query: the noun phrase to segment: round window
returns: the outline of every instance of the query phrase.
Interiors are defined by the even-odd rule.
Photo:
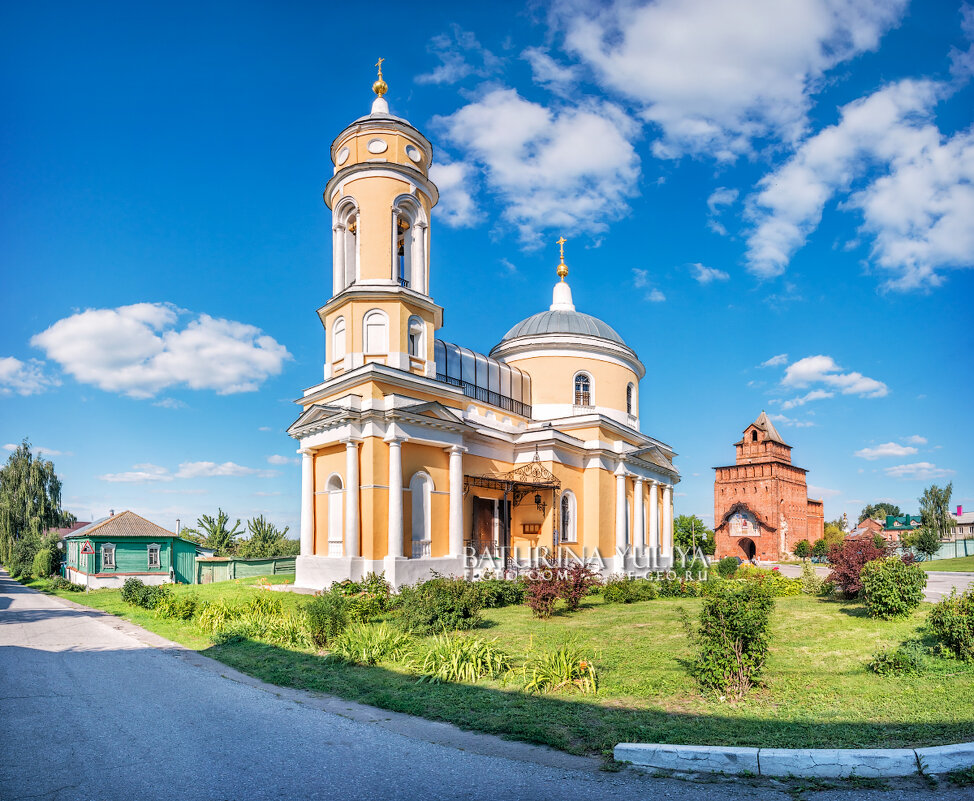
[[[367,147],[370,153],[376,154],[385,152],[388,147],[387,143],[381,138],[375,138],[368,141]]]
[[[337,155],[336,160],[336,164],[339,166],[343,165],[347,160],[349,156],[349,149],[346,145],[346,147],[341,148]]]
[[[407,145],[405,149],[406,154],[411,160],[417,164],[421,162],[422,158],[422,154],[419,149],[412,145]]]

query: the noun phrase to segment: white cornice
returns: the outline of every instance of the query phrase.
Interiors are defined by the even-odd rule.
[[[427,177],[413,168],[393,162],[383,162],[359,162],[342,168],[335,173],[326,185],[323,196],[327,206],[331,209],[331,200],[336,190],[343,188],[347,181],[359,178],[366,174],[379,177],[388,177],[404,181],[424,192],[433,207],[439,200],[438,188]]]
[[[631,348],[599,337],[576,334],[540,334],[520,337],[499,343],[490,352],[490,356],[502,361],[561,356],[592,358],[620,365],[634,372],[641,381],[647,370]]]
[[[372,283],[357,282],[350,285],[334,296],[316,311],[323,325],[325,324],[325,316],[339,306],[348,301],[361,300],[389,299],[399,302],[410,303],[433,313],[434,319],[434,328],[442,328],[443,320],[443,308],[439,306],[428,296],[411,289],[399,285],[391,280],[376,281]]]

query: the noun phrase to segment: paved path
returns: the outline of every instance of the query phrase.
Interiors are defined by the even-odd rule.
[[[70,605],[20,586],[0,571],[0,800],[100,801],[314,799],[382,799],[532,799],[668,799],[686,801],[755,799],[781,801],[793,798],[781,785],[743,781],[693,782],[654,778],[631,769],[616,773],[600,772],[594,761],[494,738],[325,697],[267,686],[119,619]],[[865,791],[852,788],[813,793],[814,801],[877,799],[903,801],[971,798],[971,791],[939,789],[934,794],[913,779],[888,791]]]
[[[955,588],[960,592],[974,586],[974,573],[938,571],[927,571],[927,584],[924,594],[925,600],[935,602],[950,594],[951,590]],[[802,571],[800,565],[777,565],[783,575],[791,577],[799,577]],[[816,573],[823,577],[828,575],[830,571],[829,566],[814,565]]]

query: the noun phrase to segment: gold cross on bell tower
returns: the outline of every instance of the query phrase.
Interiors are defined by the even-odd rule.
[[[375,65],[378,69],[378,76],[372,87],[373,92],[380,98],[387,92],[388,88],[387,84],[383,79],[382,68],[382,64],[385,59],[380,57]]]
[[[556,242],[560,248],[560,262],[557,269],[557,274],[563,283],[568,273],[568,269],[564,262],[564,245],[567,240],[562,236]]]

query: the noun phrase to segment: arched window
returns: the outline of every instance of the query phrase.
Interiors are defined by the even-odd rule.
[[[757,442],[758,440],[758,435],[756,430],[752,432],[752,442]]]
[[[633,415],[633,395],[634,385],[630,382],[627,387],[626,394],[626,404],[627,414]]]
[[[426,358],[425,337],[425,326],[421,318],[415,316],[411,316],[408,322],[408,348],[410,356],[418,358]]]
[[[333,294],[337,294],[356,280],[357,274],[358,248],[357,238],[359,219],[359,212],[354,200],[348,196],[339,202],[333,213]]]
[[[592,406],[592,378],[586,373],[577,373],[574,379],[574,405],[581,406]]]
[[[409,483],[411,499],[412,543],[412,554],[413,558],[427,557],[431,555],[431,507],[433,483],[429,475],[421,471],[414,474]]]
[[[427,225],[425,211],[413,195],[404,194],[396,198],[393,205],[394,236],[393,262],[393,277],[400,285],[425,294],[428,293],[426,269],[426,235]]]
[[[328,545],[327,556],[343,556],[343,499],[344,491],[341,476],[333,474],[327,479],[326,488],[328,495]]]
[[[333,326],[332,339],[332,362],[338,361],[344,358],[346,350],[346,326],[344,317],[339,317],[335,322]]]
[[[566,489],[561,498],[561,515],[560,519],[561,539],[562,542],[577,542],[577,518],[576,499],[574,493]]]
[[[366,314],[363,323],[364,354],[386,354],[388,350],[388,321],[386,315],[378,310],[372,310]]]

